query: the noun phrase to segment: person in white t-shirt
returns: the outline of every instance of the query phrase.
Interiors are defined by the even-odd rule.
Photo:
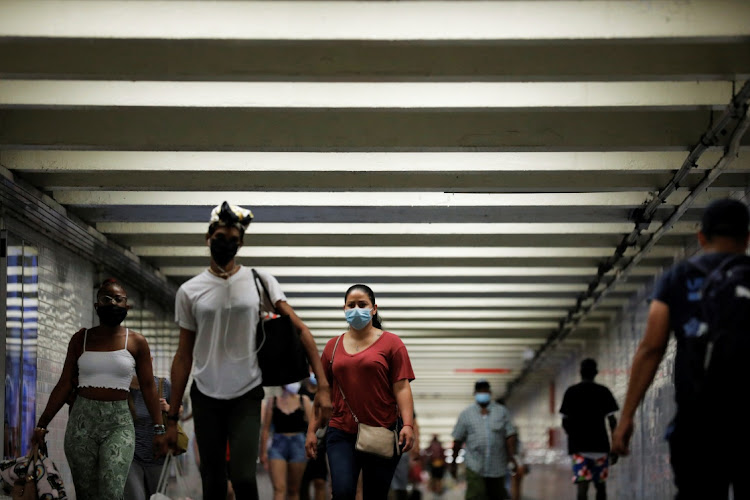
[[[298,329],[312,369],[320,382],[315,402],[315,412],[328,420],[331,410],[330,387],[326,381],[315,342],[308,328],[295,314],[275,278],[269,273],[256,269],[270,297],[259,298],[251,269],[235,263],[235,255],[243,243],[244,233],[253,217],[251,211],[224,203],[212,211],[206,240],[211,252],[210,268],[181,285],[176,297],[176,321],[180,328],[179,345],[171,367],[172,399],[178,401],[182,399],[192,367],[193,382],[190,390],[196,437],[200,454],[203,498],[225,500],[228,472],[238,499],[257,499],[256,468],[259,441],[261,402],[264,396],[261,373],[255,351],[256,326],[261,313],[274,311],[289,316]],[[170,412],[168,418],[167,441],[171,447],[175,447],[177,415]],[[226,455],[228,441],[231,455],[231,468],[227,471]]]

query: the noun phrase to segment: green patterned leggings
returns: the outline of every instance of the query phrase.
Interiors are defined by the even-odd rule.
[[[78,396],[70,413],[65,434],[64,451],[71,469],[77,500],[123,500],[124,488],[135,447],[135,432],[127,401],[95,401]]]

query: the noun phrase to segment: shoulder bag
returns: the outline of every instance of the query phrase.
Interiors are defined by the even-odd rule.
[[[391,459],[396,453],[400,454],[400,449],[398,445],[398,433],[394,430],[379,426],[372,426],[360,422],[349,404],[340,383],[338,383],[334,373],[333,377],[345,403],[353,417],[357,427],[357,437],[355,445],[355,449],[358,451],[375,455],[384,458]],[[343,336],[342,334],[335,343],[330,362],[331,368],[331,372],[333,375],[333,363],[337,347]]]
[[[278,386],[299,381],[309,377],[309,364],[305,350],[300,339],[300,334],[288,315],[278,315],[262,280],[256,270],[252,269],[253,277],[259,297],[259,319],[256,331],[256,350],[258,361],[262,374],[262,385],[267,386]],[[277,314],[277,318],[267,319],[262,318],[262,306],[264,295]]]

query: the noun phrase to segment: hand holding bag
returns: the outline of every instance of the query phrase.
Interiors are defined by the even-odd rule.
[[[11,494],[13,499],[35,499],[39,498],[52,499],[67,499],[67,497],[62,480],[53,462],[38,445],[33,445],[28,455],[26,456],[0,462],[0,483],[5,493]]]
[[[262,373],[262,386],[278,386],[299,381],[309,377],[309,365],[306,352],[300,339],[300,335],[289,316],[281,315],[272,319],[264,319],[261,314],[264,295],[268,299],[268,303],[274,306],[263,282],[254,268],[252,272],[259,298],[259,319],[256,330],[256,345],[258,362]]]
[[[36,462],[38,458],[38,445],[33,445],[29,457],[25,474],[17,478],[11,491],[11,498],[14,500],[38,500],[37,493],[35,473],[36,473]]]
[[[337,385],[344,401],[357,424],[357,437],[355,445],[355,450],[379,456],[383,458],[393,458],[394,454],[400,453],[400,449],[398,445],[398,434],[395,430],[391,430],[384,427],[367,425],[360,422],[349,404],[341,386],[337,380]],[[331,368],[331,372],[333,375],[333,362],[338,344],[343,337],[342,334],[335,343],[330,362]]]
[[[181,426],[178,421],[177,426],[177,436],[176,449],[175,455],[179,455],[184,453],[188,450],[189,440],[187,435]],[[164,378],[160,377],[158,387],[158,397],[160,401],[163,397]],[[168,414],[165,410],[162,413],[163,422],[166,424],[168,419]]]

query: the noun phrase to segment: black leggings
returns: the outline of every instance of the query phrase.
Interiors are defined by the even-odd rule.
[[[231,462],[230,476],[237,500],[259,500],[256,479],[256,463],[258,454],[260,423],[260,406],[265,393],[260,385],[238,398],[226,400],[216,399],[201,393],[194,382],[190,392],[192,402],[195,427],[195,434],[199,450],[204,500],[225,500],[227,492],[227,467],[226,458],[227,442],[229,443]]]

